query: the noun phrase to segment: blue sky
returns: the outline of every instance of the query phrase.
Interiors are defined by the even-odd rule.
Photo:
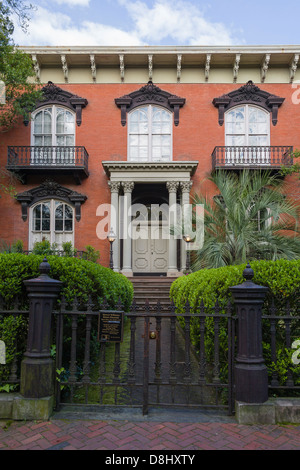
[[[277,0],[205,0],[201,1],[191,0],[54,0],[30,0],[38,8],[33,12],[28,34],[24,34],[17,26],[15,33],[15,40],[18,45],[51,46],[116,46],[161,45],[179,46],[192,45],[279,45],[300,44],[299,22],[300,16],[300,0],[288,0],[284,2]]]

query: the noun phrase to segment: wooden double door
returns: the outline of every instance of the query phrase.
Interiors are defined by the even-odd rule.
[[[151,273],[155,274],[162,273],[166,273],[168,269],[168,250],[169,246],[168,233],[166,228],[161,222],[156,224],[151,223],[139,224],[138,230],[135,231],[135,235],[133,239],[133,272],[138,274],[147,273]]]

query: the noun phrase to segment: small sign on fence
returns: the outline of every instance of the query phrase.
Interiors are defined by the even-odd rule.
[[[103,342],[115,342],[115,343],[123,341],[123,325],[124,311],[109,311],[104,310],[99,312],[98,327],[98,341]]]
[[[1,104],[5,105],[6,103],[6,93],[5,84],[1,79],[0,81],[0,104]]]
[[[0,364],[6,364],[6,349],[4,341],[1,341],[0,339]]]

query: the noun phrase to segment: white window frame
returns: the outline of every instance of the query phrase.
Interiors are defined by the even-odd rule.
[[[43,233],[47,234],[46,239],[49,240],[51,246],[57,242],[56,234],[66,234],[74,247],[75,221],[75,212],[74,208],[68,203],[64,201],[57,199],[48,199],[50,198],[36,202],[30,209],[29,220],[29,249],[32,250],[34,243],[34,234],[40,234],[40,237],[42,237]],[[55,230],[55,212],[57,207],[56,203],[65,205],[69,207],[72,211],[72,231],[60,230]],[[34,211],[36,207],[42,204],[46,204],[50,202],[50,230],[34,230],[33,224],[34,220]],[[63,249],[58,245],[57,250]],[[65,220],[65,218],[62,219]]]
[[[270,165],[270,113],[259,106],[255,106],[248,104],[241,104],[231,108],[225,114],[225,161],[226,165],[249,165],[254,164],[259,166],[266,165]],[[251,134],[249,132],[249,121],[250,109],[257,109],[266,115],[267,127],[267,133],[263,134],[257,134],[259,133]],[[244,114],[245,118],[244,125],[244,133],[229,133],[228,128],[229,124],[228,121],[230,113],[239,108],[244,108]],[[251,145],[249,137],[251,136],[267,136],[266,144],[262,145]],[[244,144],[233,144],[229,143],[229,138],[233,136],[244,136]],[[248,146],[248,149],[243,148]]]
[[[32,114],[31,137],[31,146],[30,163],[33,165],[43,166],[44,165],[49,166],[69,165],[73,166],[75,163],[75,153],[74,149],[76,138],[76,128],[75,121],[76,123],[75,113],[66,107],[55,105],[40,107]],[[35,134],[35,119],[38,114],[48,109],[51,110],[51,133],[47,134],[43,133],[40,134]],[[69,112],[73,117],[73,132],[71,133],[65,132],[61,134],[58,134],[56,120],[57,122],[57,116],[60,111]],[[36,135],[40,136],[44,136],[46,135],[51,136],[51,144],[47,145],[37,145],[35,139]],[[58,145],[57,140],[60,135],[65,136],[69,135],[73,137],[73,141],[72,145]]]
[[[173,113],[164,107],[150,104],[151,105],[142,106],[133,109],[128,115],[128,124],[127,145],[127,149],[128,161],[133,162],[147,163],[148,162],[168,162],[173,160]],[[131,119],[133,114],[137,111],[143,109],[147,109],[148,125],[148,133],[144,134],[136,133],[136,135],[148,135],[148,146],[147,160],[137,159],[131,157],[130,152],[131,148],[130,141],[130,136],[135,133],[131,133]],[[169,160],[163,159],[158,160],[153,158],[153,145],[152,141],[155,135],[170,135],[170,156]],[[166,134],[153,134],[152,129],[152,125],[153,109],[159,109],[169,114],[170,120],[170,133]]]
[[[76,117],[74,112],[68,108],[62,106],[56,105],[50,105],[39,108],[32,113],[31,137],[31,145],[34,146],[36,145],[35,142],[34,124],[35,118],[37,114],[50,108],[52,112],[51,115],[51,131],[52,141],[51,146],[57,146],[57,138],[59,135],[57,132],[56,125],[57,111],[62,110],[68,112],[73,115],[74,123],[74,133],[64,133],[60,135],[70,135],[74,136],[74,141],[72,146],[75,146],[76,138]],[[44,133],[39,135],[45,135]],[[67,146],[65,145],[59,145],[62,146]]]
[[[232,145],[228,143],[228,137],[233,136],[240,135],[245,137],[245,143],[240,146],[250,146],[249,139],[250,134],[249,133],[249,109],[257,109],[262,112],[267,116],[267,134],[251,134],[254,136],[267,136],[267,141],[266,146],[270,146],[270,113],[262,108],[258,106],[254,106],[249,104],[244,104],[242,105],[238,105],[232,108],[225,113],[225,145]],[[234,134],[227,132],[228,126],[228,117],[230,113],[239,108],[245,108],[245,132],[242,134]]]

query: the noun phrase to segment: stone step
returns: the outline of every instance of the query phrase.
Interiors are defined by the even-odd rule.
[[[170,288],[172,283],[175,279],[174,278],[150,276],[142,276],[140,277],[131,277],[128,279],[132,282],[134,289],[134,298],[136,303],[139,307],[143,307],[147,300],[151,306],[155,306],[159,300],[162,307],[166,307],[170,305],[170,300],[169,296]]]

